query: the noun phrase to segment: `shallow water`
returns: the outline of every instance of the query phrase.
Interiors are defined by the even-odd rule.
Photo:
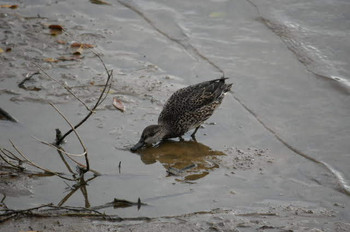
[[[147,206],[118,209],[108,208],[104,212],[126,217],[175,215],[219,208],[267,208],[279,205],[301,205],[327,209],[336,212],[335,220],[349,221],[349,158],[350,120],[349,93],[346,84],[349,79],[349,26],[346,12],[350,5],[345,1],[327,1],[323,3],[295,1],[288,4],[282,1],[271,2],[227,1],[154,1],[112,1],[110,5],[98,5],[85,1],[35,1],[20,4],[17,10],[1,9],[1,47],[12,47],[12,52],[1,53],[0,106],[17,119],[19,123],[0,121],[0,146],[11,149],[9,138],[35,162],[52,170],[69,173],[54,150],[36,141],[32,136],[51,142],[55,139],[55,127],[65,131],[70,128],[47,102],[54,102],[74,124],[86,115],[85,107],[78,102],[59,85],[43,75],[35,75],[26,85],[40,87],[41,91],[29,91],[16,87],[26,74],[38,70],[33,62],[39,63],[50,75],[72,87],[74,93],[90,105],[96,101],[106,78],[103,67],[92,52],[84,51],[82,60],[53,63],[43,62],[45,58],[69,57],[74,50],[67,44],[58,44],[57,40],[85,42],[96,46],[95,50],[101,53],[108,68],[113,69],[114,79],[109,96],[96,113],[78,130],[88,150],[91,168],[103,174],[89,182],[87,187],[88,199],[78,190],[63,204],[73,206],[100,206],[117,198],[136,202],[139,197]],[[128,149],[138,141],[141,132],[146,125],[155,123],[165,101],[178,88],[202,81],[220,77],[223,73],[234,83],[233,92],[227,95],[219,109],[197,133],[197,144],[185,135],[186,142],[171,141],[133,154]],[[9,208],[25,208],[51,202],[58,204],[71,191],[59,177],[37,177],[27,179],[11,189],[0,189],[7,197],[5,202]],[[298,9],[323,9],[327,14],[328,24],[319,23],[319,18],[305,18],[308,14]],[[82,150],[74,136],[70,135],[64,147],[69,152],[78,153]],[[61,35],[51,36],[47,28],[48,24],[60,24],[66,29]],[[123,114],[111,105],[115,95],[127,106]],[[167,168],[181,169],[193,164],[195,168],[187,169],[178,176],[168,175]],[[334,81],[334,75],[344,81]],[[337,43],[327,42],[336,39]]]

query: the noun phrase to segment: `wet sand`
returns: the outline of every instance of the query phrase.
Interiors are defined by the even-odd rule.
[[[97,100],[106,77],[103,67],[93,53],[87,49],[76,59],[64,62],[62,58],[71,58],[76,49],[69,45],[75,41],[95,45],[94,51],[100,53],[108,69],[113,69],[114,79],[108,97],[93,116],[78,130],[88,150],[91,168],[102,174],[91,181],[86,188],[88,199],[78,190],[62,206],[82,207],[102,205],[116,198],[135,202],[139,197],[146,205],[138,210],[136,206],[125,208],[105,208],[100,212],[126,219],[121,221],[111,221],[93,218],[26,218],[12,219],[0,225],[6,231],[34,230],[57,231],[106,231],[110,230],[125,231],[251,231],[258,230],[283,231],[348,231],[350,227],[349,198],[349,172],[346,171],[349,163],[349,94],[329,79],[317,77],[288,46],[281,36],[262,19],[271,20],[265,7],[245,1],[182,2],[114,1],[109,5],[101,5],[80,1],[18,3],[18,9],[0,9],[1,33],[1,49],[12,49],[1,54],[0,107],[17,119],[18,123],[0,120],[0,148],[12,149],[9,138],[34,161],[46,168],[70,175],[54,149],[39,143],[32,136],[48,141],[54,141],[56,128],[66,131],[70,128],[48,103],[53,102],[74,124],[86,115],[86,108],[59,85],[41,73],[33,76],[26,84],[29,89],[18,88],[18,84],[27,76],[39,71],[36,63],[52,76],[71,87],[72,91],[90,106]],[[220,77],[224,74],[233,84],[233,92],[228,94],[217,111],[197,133],[197,143],[185,135],[185,142],[171,141],[133,154],[128,149],[138,140],[143,127],[155,123],[165,101],[176,89],[199,82]],[[56,177],[33,177],[29,174],[13,173],[1,168],[0,192],[6,196],[3,202],[9,209],[25,209],[48,203],[59,204],[75,184]],[[74,136],[69,136],[64,149],[75,154],[81,152],[81,148]],[[123,114],[112,106],[113,96],[119,98],[127,108]],[[63,25],[64,31],[56,36],[50,35],[49,24]],[[195,166],[176,175],[169,175],[169,167],[180,170],[191,165]]]

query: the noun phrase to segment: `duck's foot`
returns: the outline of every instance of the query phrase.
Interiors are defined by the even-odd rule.
[[[193,137],[191,134],[192,141],[197,142],[196,138],[193,134]]]
[[[195,142],[196,140],[195,135],[200,126],[199,126],[197,127],[196,127],[194,131],[191,135],[192,138]]]

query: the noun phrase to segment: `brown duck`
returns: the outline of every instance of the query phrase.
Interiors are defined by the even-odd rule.
[[[166,102],[163,109],[158,118],[158,124],[147,126],[143,131],[139,142],[131,148],[131,151],[135,151],[146,145],[151,145],[161,141],[162,140],[170,138],[180,137],[190,130],[195,129],[191,135],[194,139],[195,134],[202,123],[207,120],[221,103],[226,92],[228,92],[231,88],[232,84],[226,84],[225,80],[229,78],[222,78],[203,82],[177,90]]]

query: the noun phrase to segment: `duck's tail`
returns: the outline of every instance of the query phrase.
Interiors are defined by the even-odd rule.
[[[223,88],[222,86],[222,91],[225,93],[231,90],[231,88],[233,84],[233,83],[226,84],[225,81],[225,80],[230,78],[226,77],[223,76],[219,79],[215,79],[217,80],[224,83]]]

